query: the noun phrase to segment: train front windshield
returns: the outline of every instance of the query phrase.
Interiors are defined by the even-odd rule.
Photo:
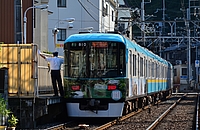
[[[75,42],[73,43],[66,43],[64,47],[65,62],[64,65],[64,77],[77,78],[104,78],[121,77],[125,76],[125,46],[123,43],[109,42]]]

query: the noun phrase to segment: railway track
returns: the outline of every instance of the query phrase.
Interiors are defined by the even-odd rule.
[[[153,130],[168,129],[173,130],[180,129],[187,130],[191,129],[196,129],[195,121],[196,117],[196,109],[197,95],[184,95],[184,97],[180,99],[175,103],[164,113],[153,123],[152,124],[147,130],[150,130],[155,129]]]
[[[80,129],[95,130],[117,130],[122,129],[139,130],[143,130],[149,129],[147,130],[156,129],[165,129],[170,128],[166,125],[163,126],[167,126],[162,128],[160,125],[163,119],[165,123],[164,117],[169,114],[171,110],[175,109],[176,105],[182,106],[184,110],[188,107],[189,111],[195,108],[194,104],[190,102],[190,105],[186,105],[186,102],[180,103],[181,99],[185,99],[186,95],[173,95],[173,96],[168,99],[168,100],[160,102],[157,104],[150,106],[145,107],[144,110],[140,109],[137,112],[133,112],[104,124],[105,125],[96,124],[92,124],[84,123],[80,124],[80,122],[76,122],[76,124],[73,124],[73,122],[70,122],[62,124],[47,128],[47,130],[76,130]],[[193,112],[189,112],[193,117],[192,119],[194,123],[194,119],[198,117],[194,117],[194,113]],[[194,101],[190,96],[191,101]],[[183,105],[187,106],[185,109]],[[73,127],[70,127],[70,123],[71,125]],[[194,94],[191,96],[195,96]],[[180,110],[181,108],[177,109]]]
[[[111,130],[127,129],[136,130],[141,130],[152,129],[149,127],[153,125],[151,124],[157,124],[153,121],[157,121],[160,122],[160,116],[162,115],[164,115],[168,112],[165,111],[172,109],[172,106],[176,106],[173,104],[180,104],[178,105],[182,106],[186,105],[184,103],[182,104],[178,103],[182,98],[183,95],[176,95],[178,96],[173,96],[173,97],[166,101],[162,102],[157,106],[156,105],[151,107],[151,111],[150,114],[148,110],[139,112],[141,113],[139,113],[119,123],[109,127],[110,128],[101,127],[104,129],[97,129],[100,130],[106,129]],[[189,106],[186,107],[190,110],[193,110],[194,113],[195,103],[194,104],[190,104]],[[193,117],[188,117],[189,119],[187,120],[193,120],[194,122],[194,115],[196,114],[192,113],[191,114]],[[162,129],[168,129],[167,124],[165,128]],[[179,127],[175,127],[175,129],[180,129]],[[158,127],[159,130],[163,128]],[[194,99],[191,100],[194,101]],[[184,97],[186,96],[185,94]],[[192,122],[191,124],[193,125]],[[195,96],[194,94],[193,96]],[[163,114],[164,112],[165,114]]]

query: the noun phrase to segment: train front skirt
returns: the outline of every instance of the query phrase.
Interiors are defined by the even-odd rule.
[[[79,107],[79,103],[66,103],[67,111],[69,117],[118,117],[122,116],[122,114],[124,105],[123,101],[121,104],[121,102],[119,103],[109,103],[108,105],[108,109],[106,110],[93,110],[95,111],[89,110],[80,110]]]

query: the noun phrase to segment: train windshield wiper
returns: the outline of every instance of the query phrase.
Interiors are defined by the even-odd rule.
[[[102,81],[104,81],[104,79],[102,77],[102,73],[100,71],[96,70],[93,71],[93,76],[94,78],[98,78]]]

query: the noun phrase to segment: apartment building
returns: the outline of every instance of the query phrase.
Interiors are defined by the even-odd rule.
[[[115,22],[116,14],[117,1],[115,0],[49,0],[49,5],[48,9],[52,11],[54,13],[48,16],[48,51],[52,52],[56,49],[60,53],[58,54],[63,55],[63,44],[67,37],[71,35],[72,34],[76,34],[80,32],[103,32],[114,31]],[[59,29],[59,33],[58,31],[55,37],[54,33],[55,29]],[[70,21],[70,19],[74,19],[74,21]]]

